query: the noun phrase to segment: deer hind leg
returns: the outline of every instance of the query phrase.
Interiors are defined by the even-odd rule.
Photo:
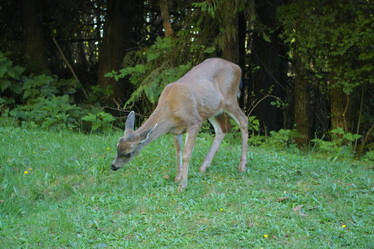
[[[188,173],[189,161],[191,157],[194,145],[195,145],[196,138],[198,134],[200,126],[201,126],[201,122],[199,122],[187,128],[187,133],[185,145],[183,155],[183,162],[182,173],[179,186],[178,189],[179,192],[183,190],[183,189],[187,187],[187,179]]]
[[[174,137],[174,142],[176,150],[177,164],[177,171],[175,179],[175,182],[179,182],[181,180],[182,174],[182,169],[183,163],[182,159],[183,155],[182,150],[182,135],[177,135],[175,136]]]
[[[210,165],[215,155],[219,148],[222,141],[225,136],[226,132],[228,132],[229,131],[231,127],[228,116],[226,114],[222,114],[220,115],[209,119],[209,122],[213,125],[215,132],[215,137],[211,146],[210,150],[207,155],[203,163],[200,168],[200,173],[205,173],[207,168],[209,168]]]
[[[241,131],[242,141],[242,146],[241,157],[239,165],[239,171],[243,173],[246,169],[247,154],[248,140],[248,118],[240,108],[236,101],[235,100],[235,104],[226,106],[225,111],[237,122],[239,126]]]

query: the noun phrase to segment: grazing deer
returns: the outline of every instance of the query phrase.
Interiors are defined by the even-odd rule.
[[[189,162],[198,133],[203,121],[208,119],[214,128],[216,136],[208,153],[200,169],[201,173],[205,172],[210,165],[226,133],[230,128],[226,119],[225,112],[230,116],[239,124],[242,138],[242,146],[241,157],[239,165],[239,171],[244,172],[246,168],[248,132],[247,129],[247,117],[239,107],[237,98],[239,97],[240,93],[241,70],[239,66],[223,59],[217,58],[212,58],[204,61],[193,68],[177,81],[167,85],[161,94],[156,108],[149,118],[144,122],[142,126],[135,131],[134,128],[135,114],[132,110],[128,116],[125,125],[125,129],[124,136],[120,138],[117,147],[117,158],[112,162],[111,169],[117,170],[134,157],[148,144],[152,141],[165,134],[170,133],[175,135],[174,139],[177,155],[177,173],[175,178],[175,182],[179,182],[179,191],[183,190],[187,185],[187,179]],[[182,137],[183,133],[187,132],[183,154],[182,151]]]

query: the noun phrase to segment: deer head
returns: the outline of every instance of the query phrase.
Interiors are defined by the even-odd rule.
[[[151,139],[151,135],[157,126],[157,122],[151,129],[145,132],[140,132],[134,131],[135,114],[133,110],[128,116],[125,125],[125,129],[124,136],[120,137],[119,141],[117,145],[117,155],[115,159],[112,163],[111,167],[113,170],[117,170],[123,166],[124,164],[128,162],[139,153],[144,146],[149,143]]]

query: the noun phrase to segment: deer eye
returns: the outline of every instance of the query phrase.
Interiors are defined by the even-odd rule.
[[[125,154],[122,154],[121,157],[130,158],[131,156],[131,154],[129,153]]]

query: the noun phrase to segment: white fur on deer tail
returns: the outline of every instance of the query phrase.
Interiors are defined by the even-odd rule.
[[[241,91],[239,89],[237,93],[237,98],[239,99],[241,95]]]

